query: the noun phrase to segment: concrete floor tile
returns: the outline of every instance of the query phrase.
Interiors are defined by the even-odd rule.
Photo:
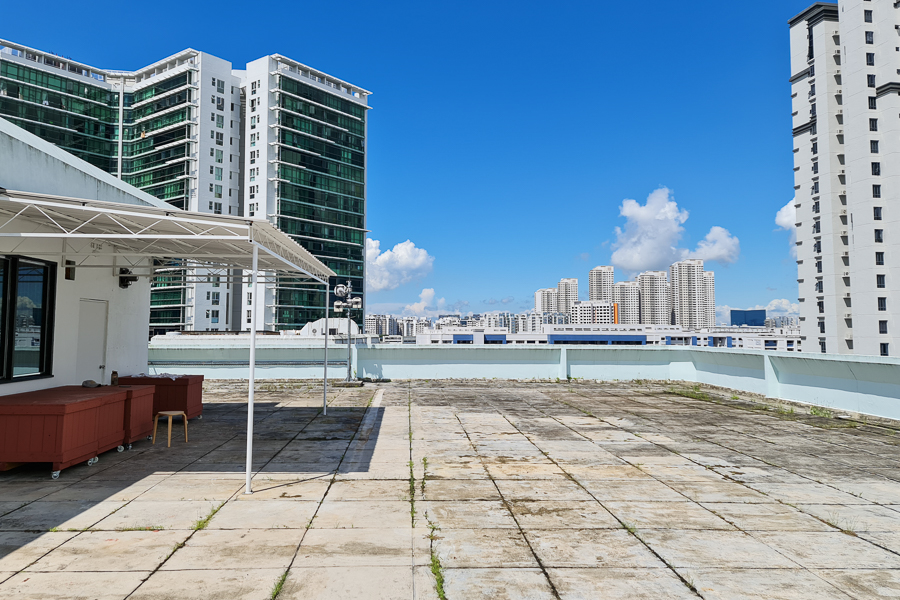
[[[310,599],[323,600],[411,600],[413,596],[413,573],[411,567],[389,566],[363,567],[294,568],[290,570],[279,598],[289,600],[306,600]]]
[[[259,501],[249,501],[237,500],[227,502],[215,515],[209,522],[207,529],[305,529],[309,523],[319,506],[318,502],[306,501],[283,501],[279,500]]]
[[[518,529],[447,529],[436,531],[433,546],[443,568],[518,568],[539,566],[526,540]]]
[[[331,501],[326,497],[318,511],[311,527],[317,529],[374,528],[388,528],[392,527],[401,528],[411,526],[411,503],[401,501],[361,501],[349,502]]]
[[[543,501],[535,502],[519,501],[510,503],[511,508],[519,524],[524,530],[551,529],[615,529],[621,527],[620,523],[600,504],[594,501]]]
[[[742,484],[728,481],[672,481],[669,485],[677,492],[696,502],[704,503],[711,502],[769,503],[774,501],[765,495]]]
[[[641,530],[637,534],[671,566],[677,568],[700,568],[709,565],[726,568],[746,568],[759,569],[798,568],[797,564],[786,558],[762,542],[742,532],[734,531],[684,531],[662,530]]]
[[[111,532],[85,532],[68,541],[28,567],[27,572],[49,572],[66,571],[70,572],[107,571],[153,571],[170,554],[175,546],[185,540],[190,533],[186,531],[133,531]]]
[[[589,493],[576,483],[570,480],[514,480],[496,479],[496,484],[505,500],[538,500],[561,501],[589,501],[593,499]]]
[[[175,500],[182,501],[193,500],[222,501],[226,500],[243,488],[243,482],[236,479],[209,479],[191,478],[182,476],[169,478],[160,482],[140,495],[140,501],[170,501]]]
[[[896,532],[862,532],[857,535],[861,538],[864,539],[898,554],[900,554],[900,533]]]
[[[509,511],[503,503],[498,501],[430,501],[416,505],[419,511],[425,510],[430,520],[442,529],[503,528],[515,528],[516,524]]]
[[[53,529],[63,531],[69,529],[81,530],[92,526],[123,506],[124,502],[113,501],[103,502],[58,502],[36,501],[7,514],[0,518],[0,531],[47,531]]]
[[[612,481],[617,480],[632,480],[655,481],[650,475],[631,465],[579,465],[563,464],[565,471],[580,481],[583,480]]]
[[[52,550],[75,536],[77,532],[46,532],[42,533],[30,532],[5,532],[0,535],[0,572],[12,572],[21,570],[39,559]]]
[[[239,493],[235,496],[235,500],[243,501],[272,500],[299,501],[321,501],[331,484],[332,476],[313,478],[305,478],[298,481],[295,476],[290,479],[279,479],[258,475],[251,480],[253,494],[247,495]]]
[[[195,533],[160,569],[168,571],[178,571],[188,569],[208,569],[213,570],[230,569],[241,570],[249,568],[264,569],[284,569],[289,565],[306,530],[277,529],[267,530],[213,530],[207,529]]]
[[[283,573],[283,569],[253,569],[247,570],[229,569],[227,570],[205,570],[159,571],[152,574],[138,589],[133,595],[129,596],[129,600],[199,600],[220,599],[237,600],[267,600],[271,598],[271,592],[275,584]]]
[[[341,529],[337,530],[311,529],[304,538],[294,563],[295,567],[379,566],[402,566],[411,567],[414,544],[422,553],[428,553],[427,540],[421,536],[413,536],[413,529]]]
[[[3,481],[0,487],[0,502],[12,502],[20,504],[44,498],[51,494],[61,491],[74,484],[70,481],[63,483],[58,482],[49,483],[49,472],[46,477],[39,481]],[[5,475],[10,475],[16,471],[13,471]]]
[[[416,566],[413,571],[414,593],[413,600],[440,600],[439,596],[436,589],[436,580],[429,566]]]
[[[130,594],[148,576],[150,572],[69,572],[35,573],[21,572],[0,584],[0,597],[21,600],[47,600],[51,598],[64,598],[68,600],[121,600]]]
[[[107,501],[130,501],[143,494],[152,487],[160,483],[163,478],[149,477],[133,483],[122,481],[95,481],[87,480],[75,485],[66,487],[43,498],[48,501],[90,501],[94,502]]]
[[[556,567],[579,568],[599,567],[644,568],[664,568],[665,564],[661,561],[630,533],[624,530],[585,529],[581,530],[567,529],[563,530],[532,530],[525,534],[544,567]]]
[[[714,470],[699,466],[693,465],[674,466],[651,464],[634,464],[649,475],[664,482],[705,482],[714,481],[718,482],[725,481],[725,478]]]
[[[827,581],[837,588],[853,598],[900,598],[900,570],[855,570],[847,569],[817,570],[813,571],[817,576]]]
[[[596,600],[602,598],[621,600],[694,600],[698,597],[675,575],[667,568],[640,569],[602,568],[569,568],[563,569],[549,568],[548,573],[562,600]]]
[[[483,464],[493,479],[512,479],[535,480],[543,479],[556,480],[562,480],[566,478],[562,470],[557,466],[553,464],[505,463],[486,462]]]
[[[478,569],[444,569],[445,583],[444,587],[448,598],[472,600],[549,600],[554,598],[553,592],[541,569],[500,569],[480,568]]]
[[[210,501],[146,501],[136,500],[124,506],[95,525],[94,529],[111,531],[115,530],[152,527],[170,530],[191,529],[197,521],[206,517],[215,508],[222,502]]]
[[[856,497],[831,487],[813,482],[799,484],[782,484],[752,483],[748,485],[773,499],[792,504],[870,504],[870,501]]]
[[[876,505],[842,505],[826,504],[822,505],[806,504],[797,504],[797,508],[802,511],[828,523],[839,529],[856,532],[870,531],[875,532],[900,532],[900,512]]]
[[[753,532],[751,535],[790,558],[803,567],[810,569],[900,569],[900,556],[882,549],[861,538],[839,532]]]
[[[421,483],[418,487],[419,494],[424,496],[426,500],[444,501],[453,500],[500,500],[500,495],[494,483],[490,479],[468,480],[436,479],[429,479],[425,482],[425,493],[421,494]]]
[[[620,520],[639,529],[650,529],[703,530],[707,529],[720,530],[735,529],[732,525],[695,503],[675,502],[604,502],[604,506]]]
[[[595,497],[601,501],[641,501],[668,502],[689,501],[684,495],[678,493],[671,487],[658,481],[650,479],[626,480],[591,480],[578,478],[583,486]]]
[[[335,482],[328,491],[327,501],[394,501],[409,502],[409,481],[393,480],[344,480]]]
[[[817,519],[806,514],[796,508],[783,504],[702,503],[702,506],[744,531],[806,531],[811,532],[822,531],[833,532],[833,528]]]
[[[826,600],[850,600],[849,596],[809,571],[794,569],[682,569],[678,570],[687,580],[692,582],[704,599],[713,600],[806,600],[811,598]]]

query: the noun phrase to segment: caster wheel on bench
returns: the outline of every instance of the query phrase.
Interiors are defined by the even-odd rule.
[[[51,478],[54,480],[56,480],[58,479],[60,475],[60,471],[53,471],[51,474]]]
[[[120,444],[117,448],[117,452],[123,452],[125,449],[125,447],[121,445]]]

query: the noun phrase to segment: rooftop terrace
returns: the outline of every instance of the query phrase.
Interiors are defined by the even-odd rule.
[[[333,390],[327,417],[321,414],[322,387],[306,381],[260,383],[257,391],[254,495],[242,495],[246,389],[237,382],[207,381],[204,418],[190,422],[190,444],[173,432],[172,447],[140,441],[131,451],[103,454],[98,465],[72,467],[54,482],[47,467],[26,467],[0,474],[0,598],[160,599],[164,598],[407,599],[766,598],[872,598],[900,596],[900,439],[897,422],[839,419],[824,408],[754,403],[748,395],[681,384],[419,380]]]

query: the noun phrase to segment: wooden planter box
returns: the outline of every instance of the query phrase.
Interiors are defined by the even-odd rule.
[[[153,405],[153,415],[163,411],[184,411],[189,419],[202,415],[202,383],[205,378],[201,375],[183,375],[175,378],[147,376],[139,377],[135,376],[119,377],[119,385],[150,385],[155,386]]]
[[[152,434],[154,412],[153,407],[155,386],[124,386],[120,384],[120,389],[127,390],[127,397],[125,403],[125,423],[124,444],[130,444],[140,439],[148,437]]]
[[[119,387],[87,388],[76,386],[61,387],[0,397],[0,470],[28,462],[53,462],[53,470],[58,471],[91,458],[123,444],[125,433],[125,407],[128,391]]]

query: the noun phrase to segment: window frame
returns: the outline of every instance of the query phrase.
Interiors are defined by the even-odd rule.
[[[57,263],[21,255],[0,255],[0,261],[5,261],[0,266],[3,271],[3,284],[0,288],[3,300],[0,315],[2,326],[0,333],[0,385],[19,382],[53,377],[53,357],[55,322],[57,270]],[[22,261],[37,264],[45,268],[46,278],[42,296],[42,306],[41,340],[38,373],[17,376],[13,375],[15,339],[16,298],[19,268]]]

